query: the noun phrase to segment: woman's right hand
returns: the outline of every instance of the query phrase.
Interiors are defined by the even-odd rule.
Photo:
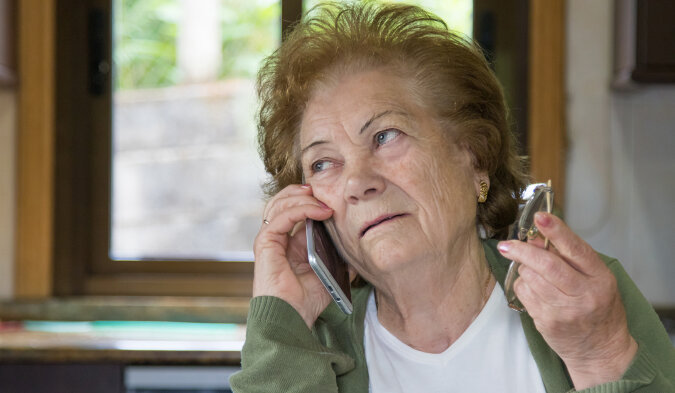
[[[288,302],[301,316],[310,329],[322,311],[329,305],[331,298],[310,266],[308,261],[305,231],[297,228],[304,228],[305,218],[321,221],[331,218],[333,211],[313,196],[310,185],[289,185],[273,197],[266,205],[264,218],[268,223],[264,222],[254,242],[255,261],[253,287],[253,296],[274,296]]]

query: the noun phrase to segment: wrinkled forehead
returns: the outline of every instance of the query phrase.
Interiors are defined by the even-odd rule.
[[[314,85],[301,117],[299,139],[301,144],[314,137],[316,133],[323,133],[335,128],[341,128],[352,131],[361,128],[366,121],[379,113],[387,112],[404,116],[421,116],[428,115],[426,106],[419,96],[415,82],[410,78],[401,75],[388,68],[379,68],[348,74],[335,74],[329,78],[325,78]]]

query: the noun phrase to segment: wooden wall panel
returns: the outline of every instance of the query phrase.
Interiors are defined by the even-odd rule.
[[[18,169],[17,184],[17,213],[15,291],[16,297],[49,297],[52,292],[52,241],[53,191],[54,71],[54,28],[55,0],[23,0],[18,3],[18,76],[19,80],[17,117],[18,129],[17,165]]]
[[[565,119],[564,73],[565,35],[565,0],[530,0],[530,39],[529,112],[529,137],[528,142],[530,157],[530,172],[534,181],[543,182],[550,178],[556,195],[555,204],[558,208],[564,206],[563,200],[565,183],[566,142]]]

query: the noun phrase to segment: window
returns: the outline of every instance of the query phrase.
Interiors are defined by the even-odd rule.
[[[280,17],[282,4],[275,0],[201,0],[197,2],[174,0],[151,1],[115,0],[113,12],[112,210],[110,255],[112,260],[193,259],[235,261],[253,261],[252,242],[259,228],[263,205],[260,186],[265,180],[265,172],[256,150],[254,113],[256,108],[254,82],[256,72],[262,59],[278,47],[281,37]]]
[[[253,78],[260,60],[280,44],[282,20],[298,20],[297,1],[258,0],[254,1],[214,0],[189,1],[181,0],[89,0],[89,7],[76,7],[73,1],[58,2],[57,16],[57,33],[57,109],[55,224],[55,293],[61,295],[209,295],[246,296],[250,294],[252,243],[260,223],[262,204],[260,187],[265,175],[255,149]]]
[[[260,60],[278,45],[284,30],[300,17],[303,1],[167,0],[90,0],[87,8],[72,0],[57,2],[56,107],[55,173],[54,292],[58,295],[197,295],[250,296],[252,241],[259,227],[262,207],[260,187],[265,175],[254,148],[252,119],[255,107],[252,82]],[[418,3],[446,18],[451,27],[471,33],[471,0],[439,1],[422,0]]]

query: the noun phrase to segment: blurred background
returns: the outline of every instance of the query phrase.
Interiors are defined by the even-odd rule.
[[[318,2],[314,0],[0,0],[0,379],[17,383],[15,391],[52,391],[56,380],[69,392],[92,391],[87,381],[105,381],[98,392],[228,392],[227,375],[237,369],[251,284],[253,240],[260,226],[263,202],[260,186],[267,179],[256,150],[254,77],[263,58],[273,52],[300,15]],[[442,17],[450,27],[477,40],[503,85],[522,154],[528,156],[534,182],[553,178],[557,209],[571,227],[598,251],[617,258],[655,308],[675,341],[675,264],[672,257],[675,180],[675,2],[660,0],[411,0]],[[44,376],[44,390],[36,390],[35,375]]]

